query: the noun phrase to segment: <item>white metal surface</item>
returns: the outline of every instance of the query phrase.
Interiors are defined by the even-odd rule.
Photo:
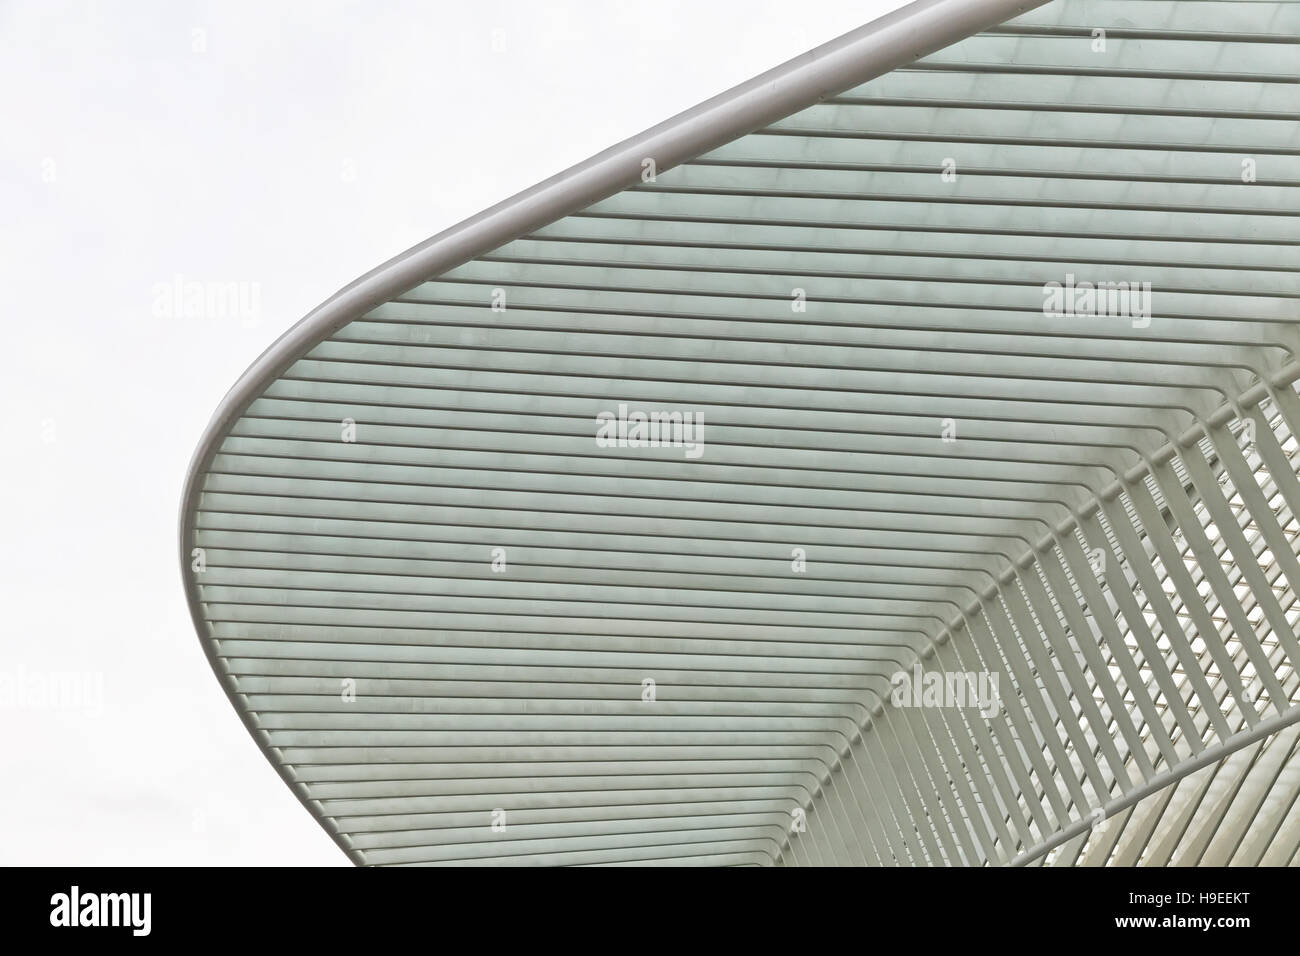
[[[1251,747],[1287,768],[1297,682],[1297,310],[1297,4],[1078,0],[1038,4],[940,1],[915,4],[691,111],[435,238],[354,283],[275,344],[231,391],[197,451],[181,513],[184,576],[200,638],[237,711],[295,792],[357,863],[982,864],[1146,859],[1120,836],[1146,829],[1160,860],[1219,860],[1249,846],[1280,857],[1299,836],[1288,804],[1257,788],[1204,825],[1241,838],[1196,849],[1171,841],[1153,801],[1176,810],[1197,773],[1226,773]],[[596,442],[602,415],[622,407],[702,416],[699,447],[609,447]],[[991,706],[895,706],[892,687],[913,670],[998,680]],[[1098,315],[1048,307],[1053,285],[1138,282],[1137,307]]]

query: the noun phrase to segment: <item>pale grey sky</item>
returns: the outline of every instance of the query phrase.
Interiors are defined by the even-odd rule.
[[[181,484],[191,453],[220,397],[270,342],[342,285],[422,239],[734,84],[902,5],[894,0],[697,0],[651,4],[573,0],[472,2],[196,0],[0,0],[0,275],[6,337],[0,384],[7,420],[1,475],[7,531],[0,558],[0,815],[7,823],[0,864],[345,864],[346,860],[271,770],[219,689],[192,630],[177,567],[176,521]],[[155,298],[179,276],[188,282],[245,284],[258,290],[258,320],[155,315]],[[79,679],[48,700],[60,674]]]

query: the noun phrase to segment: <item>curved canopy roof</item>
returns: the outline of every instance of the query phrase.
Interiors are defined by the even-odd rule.
[[[196,452],[181,510],[181,560],[196,627],[215,671],[256,741],[309,809],[356,863],[961,863],[1290,861],[1300,840],[1291,756],[1297,708],[1297,355],[1300,3],[1141,0],[931,0],[909,6],[677,117],[422,244],[345,288],[270,348],[226,397]],[[1247,771],[1271,765],[1236,809],[1185,788]],[[930,673],[947,679],[948,696],[926,697]]]

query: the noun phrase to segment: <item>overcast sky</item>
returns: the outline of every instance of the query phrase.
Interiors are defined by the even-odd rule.
[[[345,858],[286,788],[246,733],[212,675],[192,629],[177,565],[177,514],[183,477],[195,445],[222,395],[268,344],[337,289],[393,255],[486,207],[751,76],[902,5],[894,0],[697,0],[659,3],[550,0],[523,2],[188,0],[0,0],[0,278],[6,339],[0,377],[7,426],[3,438],[4,546],[0,548],[0,791],[0,864],[346,864]],[[179,276],[183,282],[240,283],[257,295],[254,318],[170,315],[156,300]]]

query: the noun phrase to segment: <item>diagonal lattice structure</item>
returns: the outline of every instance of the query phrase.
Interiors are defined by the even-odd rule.
[[[1300,483],[1297,479],[1300,3],[1137,0],[926,0],[817,49],[436,236],[350,285],[271,346],[224,400],[196,452],[181,509],[181,558],[195,625],[215,671],[260,748],[352,860],[364,864],[1003,864],[1293,862],[1300,840],[1296,767]]]

